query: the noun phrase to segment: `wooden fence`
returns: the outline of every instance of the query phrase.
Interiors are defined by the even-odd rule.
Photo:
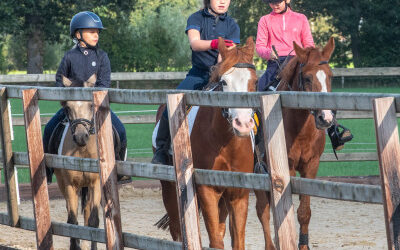
[[[217,186],[236,187],[271,191],[274,201],[272,205],[273,215],[280,214],[275,204],[291,209],[293,205],[290,198],[292,194],[303,194],[333,199],[373,203],[383,203],[389,249],[399,249],[400,227],[399,219],[400,187],[400,150],[396,114],[400,112],[400,95],[340,93],[292,93],[284,92],[271,94],[261,93],[237,93],[182,91],[175,90],[167,91],[121,90],[110,89],[54,88],[38,87],[32,91],[32,87],[14,86],[3,86],[0,91],[1,109],[2,155],[5,172],[8,202],[8,212],[0,215],[0,223],[37,232],[38,248],[51,246],[51,234],[101,242],[116,248],[124,246],[143,249],[198,249],[202,248],[198,233],[197,207],[194,203],[195,191],[192,185],[201,184]],[[373,111],[376,126],[377,148],[381,171],[382,187],[376,186],[342,183],[289,177],[285,161],[269,162],[269,175],[202,170],[193,170],[192,166],[183,163],[191,162],[190,145],[188,138],[186,118],[183,111],[187,105],[230,107],[262,107],[267,154],[280,156],[287,160],[284,147],[276,139],[284,140],[282,125],[281,107],[300,109],[329,109],[363,111]],[[96,172],[109,177],[104,181],[109,182],[117,174],[173,181],[188,191],[178,198],[182,225],[185,229],[184,244],[125,233],[118,229],[118,217],[106,218],[105,223],[105,230],[53,222],[46,215],[46,208],[42,207],[44,203],[34,201],[36,207],[34,219],[20,217],[16,200],[16,191],[14,165],[30,165],[31,171],[37,171],[31,177],[32,190],[41,190],[46,194],[47,186],[43,170],[45,166],[83,171]],[[28,150],[41,141],[37,100],[95,100],[101,98],[95,105],[103,104],[103,109],[97,109],[96,118],[106,119],[109,110],[108,102],[135,104],[159,104],[167,102],[171,114],[180,114],[170,118],[172,136],[174,143],[174,158],[175,166],[169,166],[132,162],[118,162],[114,164],[107,156],[100,154],[103,164],[96,159],[86,159],[62,156],[48,155],[30,150],[26,153],[12,152],[9,125],[10,118],[7,103],[7,98],[20,98],[24,99],[25,127],[29,131]],[[276,245],[283,249],[293,249],[287,246],[283,242],[295,242],[296,233],[292,226],[293,212],[274,218],[276,229]],[[103,197],[110,199],[107,204],[116,204],[117,190],[106,190],[102,187]],[[101,147],[111,146],[101,142],[106,130],[99,128],[98,140]],[[271,180],[284,179],[284,190],[271,183]],[[117,205],[111,214],[120,214]],[[114,229],[112,234],[107,232],[108,225]],[[48,196],[36,198],[34,193],[33,199],[48,199]],[[277,225],[286,225],[282,231]],[[115,166],[118,171],[111,171]],[[102,183],[103,187],[108,183]]]
[[[143,81],[180,81],[184,79],[187,73],[188,72],[115,72],[111,74],[111,80],[117,83],[118,87],[120,82],[124,82],[128,81],[132,82]],[[342,82],[343,87],[345,77],[360,77],[383,76],[400,76],[400,67],[377,67],[375,68],[338,68],[332,69],[334,77],[340,77]],[[0,84],[30,84],[51,83],[55,82],[55,74],[17,74],[15,75],[0,75]],[[265,72],[260,70],[256,72],[259,77]]]

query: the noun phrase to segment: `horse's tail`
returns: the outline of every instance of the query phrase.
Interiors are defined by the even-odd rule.
[[[157,228],[164,230],[168,229],[170,224],[170,216],[169,218],[168,214],[165,214],[159,221],[154,224],[154,226],[157,226]],[[198,209],[199,213],[199,216],[201,216],[201,210],[199,205]]]
[[[165,230],[168,229],[170,223],[170,219],[168,215],[169,214],[165,214],[159,221],[154,224],[154,226],[157,226],[157,228]]]
[[[83,214],[84,210],[84,209],[89,199],[88,191],[88,187],[82,187],[81,190],[81,211]]]

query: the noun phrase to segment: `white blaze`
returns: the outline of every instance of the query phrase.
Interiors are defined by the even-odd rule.
[[[223,92],[248,92],[248,84],[252,77],[250,70],[246,68],[233,68],[233,69],[224,74],[221,78],[221,80],[225,80],[227,86],[223,86]],[[249,134],[254,126],[254,121],[252,117],[253,110],[248,108],[229,108],[229,114],[232,119],[232,126],[241,134]]]
[[[317,78],[319,81],[321,85],[321,92],[327,92],[326,75],[324,71],[323,70],[319,70],[316,74]],[[322,110],[323,113],[326,121],[329,122],[331,122],[333,120],[333,116],[331,111],[329,110]]]

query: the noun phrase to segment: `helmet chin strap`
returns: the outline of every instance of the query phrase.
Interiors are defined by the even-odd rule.
[[[213,10],[211,6],[209,6],[208,9],[212,11],[211,12],[218,16],[222,15],[220,14],[219,14]]]
[[[95,45],[97,46],[92,46],[87,43],[83,38],[82,30],[80,29],[79,28],[79,33],[81,38],[79,39],[80,38],[75,38],[79,41],[77,42],[83,42],[86,46],[87,48],[92,49],[96,49],[98,48],[98,44]]]
[[[285,9],[281,12],[278,14],[283,14],[287,11],[288,7],[288,5],[286,1],[285,2]]]

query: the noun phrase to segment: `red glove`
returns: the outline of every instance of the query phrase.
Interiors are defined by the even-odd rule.
[[[218,47],[219,39],[213,39],[211,42],[211,48],[215,50],[218,50]],[[229,47],[233,46],[234,44],[232,40],[224,40],[226,46]]]

